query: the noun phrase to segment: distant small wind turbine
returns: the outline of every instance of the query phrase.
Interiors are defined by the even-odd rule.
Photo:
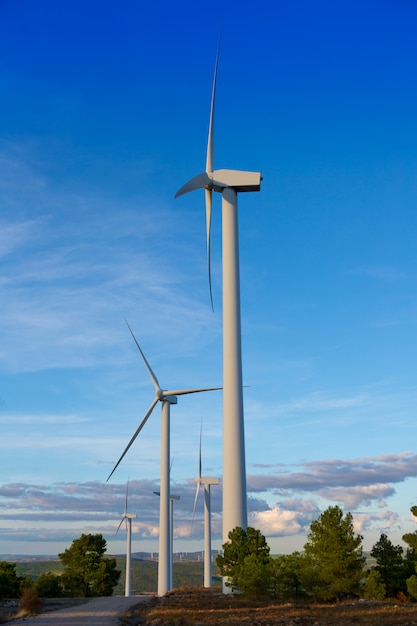
[[[170,492],[169,479],[170,469],[169,465],[170,453],[170,404],[177,404],[177,396],[208,391],[220,390],[222,387],[210,388],[203,388],[184,390],[163,390],[160,386],[157,378],[145,357],[127,321],[126,323],[138,349],[155,389],[155,397],[140,424],[107,479],[108,481],[132,445],[147,421],[158,402],[162,404],[161,413],[162,418],[161,429],[161,457],[160,480],[160,508],[159,531],[159,553],[158,576],[158,595],[163,596],[170,588],[170,577],[171,565],[169,508],[170,504]]]
[[[202,484],[204,487],[204,587],[209,588],[212,586],[212,574],[211,551],[211,496],[210,489],[212,485],[219,485],[219,479],[211,477],[201,476],[202,462],[201,456],[202,440],[202,430],[200,430],[199,464],[198,465],[198,477],[194,480],[197,484],[194,502],[193,513],[193,520],[194,518],[197,503],[200,487]]]
[[[126,489],[126,493],[124,511],[119,525],[116,532],[116,536],[124,520],[126,524],[127,537],[126,560],[125,588],[125,596],[127,597],[131,595],[131,525],[132,519],[136,519],[136,514],[128,513],[127,509],[128,507],[128,483],[127,481]]]
[[[173,507],[174,501],[180,501],[180,496],[178,495],[170,494],[170,569],[169,584],[169,588],[172,589],[173,587],[173,553],[174,555],[173,548],[174,543],[173,540],[174,535],[173,512]],[[154,491],[154,494],[160,496],[160,492]]]
[[[195,190],[204,188],[206,201],[206,226],[210,297],[212,301],[210,262],[210,231],[213,190],[222,194],[222,279],[223,313],[223,501],[223,542],[227,542],[229,531],[238,526],[247,528],[247,506],[243,398],[241,342],[240,291],[238,231],[238,193],[260,191],[261,173],[224,169],[214,170],[214,113],[219,49],[216,56],[211,102],[205,171],[190,180],[174,195],[177,197]]]

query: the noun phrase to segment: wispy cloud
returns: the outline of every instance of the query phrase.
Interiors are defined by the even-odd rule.
[[[402,482],[408,478],[417,477],[417,454],[410,452],[406,452],[396,455],[388,455],[350,460],[342,460],[338,459],[322,461],[304,462],[304,471],[286,472],[282,470],[272,474],[257,474],[248,476],[248,487],[251,492],[257,493],[270,491],[278,495],[285,495],[291,492],[304,493],[313,493],[328,500],[342,502],[347,506],[368,505],[373,502],[392,496],[395,492],[392,484]]]
[[[404,279],[407,275],[405,272],[397,268],[390,266],[363,266],[357,269],[356,273],[364,275],[374,279],[386,282],[396,282]]]
[[[301,398],[296,398],[289,403],[280,405],[279,408],[281,412],[294,412],[307,410],[316,412],[329,411],[336,409],[346,409],[365,405],[366,401],[366,397],[365,393],[345,396],[341,397],[333,397],[327,392],[316,391],[318,392],[313,392]]]
[[[19,222],[9,222],[5,220],[0,220],[0,258],[8,255],[22,248],[31,238],[38,224],[35,220]],[[2,275],[0,285],[7,279]]]
[[[121,199],[104,195],[98,188],[79,191],[59,187],[45,176],[37,176],[33,158],[33,147],[1,146],[0,160],[5,166],[0,179],[0,202],[4,208],[0,231],[0,254],[3,258],[2,273],[0,277],[0,322],[5,332],[0,349],[0,365],[5,371],[22,372],[57,367],[83,367],[99,363],[109,363],[121,358],[117,348],[123,328],[123,317],[128,316],[132,322],[139,318],[147,332],[169,337],[166,320],[170,319],[169,331],[175,328],[175,336],[183,336],[182,350],[190,349],[197,336],[204,334],[209,314],[209,308],[199,304],[194,292],[190,297],[185,286],[196,289],[196,275],[183,274],[178,263],[169,263],[169,259],[178,258],[179,248],[177,233],[184,229],[170,208],[156,197],[125,197]],[[198,262],[204,267],[204,248]]]
[[[87,423],[91,420],[78,414],[70,415],[31,415],[27,414],[15,415],[6,414],[4,415],[0,414],[0,424],[12,424],[16,426],[33,425],[39,426],[44,425],[58,425]]]

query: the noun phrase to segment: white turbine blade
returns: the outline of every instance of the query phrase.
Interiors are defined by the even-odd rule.
[[[199,451],[199,456],[198,473],[198,477],[199,481],[201,480],[202,460],[202,424],[201,422],[200,431]]]
[[[196,190],[206,188],[210,188],[212,183],[211,178],[207,173],[208,172],[204,172],[196,176],[186,183],[176,192],[175,197],[176,198],[183,195]]]
[[[211,224],[212,202],[212,188],[208,189],[205,189],[206,209],[206,245],[207,251],[208,273],[209,287],[211,306],[213,311],[214,311],[212,291],[211,270]]]
[[[175,198],[201,188],[212,189],[211,174],[213,170],[214,150],[214,117],[215,97],[217,78],[217,72],[221,37],[220,36],[217,50],[213,81],[211,103],[209,123],[208,139],[206,161],[206,171],[198,175],[181,187],[179,191],[175,194]]]
[[[130,448],[133,443],[145,424],[153,410],[158,402],[158,398],[155,398],[152,403],[139,426],[132,437],[129,443],[122,454],[106,481],[107,483],[111,477]]]
[[[214,116],[215,98],[217,78],[218,61],[219,57],[220,45],[220,38],[219,40],[218,47],[216,57],[214,73],[212,91],[210,114],[209,123],[208,139],[206,161],[206,172],[210,173],[213,171],[214,151]]]
[[[125,502],[124,511],[125,516],[127,513],[128,494],[128,489],[129,481],[127,481],[126,488]]]
[[[170,391],[164,390],[163,393],[163,397],[174,395],[173,396],[185,395],[202,392],[212,391],[216,390],[220,390],[223,388],[221,387],[218,387],[214,388],[201,388],[186,390],[168,390]]]
[[[196,508],[199,492],[201,482],[197,478],[197,483],[194,501],[192,516],[191,525],[191,529],[190,534],[192,534],[192,532],[194,520]]]
[[[117,535],[120,528],[122,524],[124,519],[125,519],[124,516],[123,516],[116,531],[115,535]]]
[[[195,515],[196,508],[201,482],[201,464],[202,466],[201,457],[202,435],[202,425],[201,423],[200,432],[199,454],[198,471],[198,476],[196,481],[197,483],[194,501],[191,526],[191,534]]]
[[[150,366],[144,354],[141,349],[137,340],[132,330],[127,321],[126,319],[125,321],[126,323],[132,336],[141,355],[147,369],[149,375],[156,390],[160,390],[160,386],[157,378]]]

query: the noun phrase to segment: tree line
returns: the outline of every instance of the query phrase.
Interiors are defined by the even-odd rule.
[[[33,589],[39,597],[45,598],[68,597],[86,597],[111,596],[122,572],[116,568],[116,559],[104,557],[106,550],[106,542],[101,534],[82,534],[80,538],[74,540],[69,548],[58,555],[64,568],[62,575],[58,575],[51,572],[43,573],[34,581],[29,576],[19,577],[16,571],[16,564],[5,561],[0,562],[0,599],[21,597],[25,589]]]
[[[223,544],[223,554],[217,557],[217,564],[227,585],[249,597],[259,598],[271,597],[281,601],[294,600],[308,597],[317,601],[332,602],[351,597],[360,597],[376,600],[387,598],[397,598],[417,600],[417,531],[403,535],[406,548],[392,543],[386,534],[382,534],[370,552],[375,564],[367,568],[362,545],[363,537],[354,531],[352,513],[344,513],[340,507],[334,506],[327,509],[313,522],[303,550],[272,558],[267,541],[260,531],[250,527],[246,529],[238,527],[229,533],[229,541]],[[105,558],[106,542],[102,535],[83,534],[59,556],[64,569],[62,574],[43,573],[34,581],[29,576],[19,577],[16,572],[16,564],[5,561],[0,562],[0,599],[20,597],[25,589],[33,589],[39,597],[90,597],[112,595],[122,573],[116,568],[116,558]],[[417,518],[417,506],[410,509]]]
[[[361,597],[374,600],[393,598],[417,600],[417,532],[404,534],[403,540],[407,545],[406,549],[392,543],[386,534],[382,534],[370,553],[376,564],[367,568],[362,545],[363,537],[354,531],[352,513],[344,513],[340,507],[334,506],[325,510],[310,526],[310,532],[303,550],[272,558],[264,536],[256,529],[249,527],[245,529],[238,527],[229,533],[229,541],[223,545],[223,554],[216,557],[221,574],[226,580],[226,585],[250,597],[272,597],[282,601],[298,599],[307,597],[317,601],[332,602],[351,597]],[[411,512],[417,517],[417,507],[412,507]]]

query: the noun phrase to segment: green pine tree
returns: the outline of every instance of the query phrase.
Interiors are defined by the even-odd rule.
[[[395,598],[400,591],[405,591],[406,585],[404,576],[403,553],[403,548],[400,546],[394,546],[385,533],[383,533],[378,541],[373,547],[370,554],[376,559],[377,564],[374,569],[380,573],[382,581],[385,585],[386,589],[386,596]]]
[[[328,601],[339,600],[343,597],[356,595],[359,591],[365,560],[362,549],[362,536],[354,532],[353,519],[351,513],[343,514],[341,507],[335,506],[325,510],[316,521],[312,522],[307,542],[304,547],[306,560],[304,569],[301,574],[303,585],[317,600]]]
[[[58,555],[65,569],[61,580],[66,594],[76,597],[103,596],[110,596],[119,579],[121,572],[116,569],[116,559],[103,558],[106,550],[106,542],[101,534],[82,534],[80,538],[74,540],[70,548]]]
[[[255,597],[261,597],[269,594],[272,586],[272,575],[270,550],[263,535],[257,530],[251,527],[245,529],[237,527],[228,533],[229,541],[223,545],[223,555],[219,555],[216,561],[222,577],[226,578],[226,585],[243,593],[248,596]]]

